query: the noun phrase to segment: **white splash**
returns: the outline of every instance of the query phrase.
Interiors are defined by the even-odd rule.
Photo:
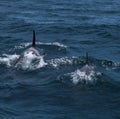
[[[93,82],[97,80],[97,76],[101,75],[101,73],[93,70],[88,73],[90,74],[86,74],[86,72],[84,71],[82,71],[78,69],[74,72],[70,73],[69,74],[71,78],[70,80],[75,84],[77,84],[81,82],[82,84],[83,82],[87,84],[88,83],[95,83]]]
[[[27,52],[29,53],[25,53],[23,58],[21,60],[17,65],[17,67],[20,67],[24,70],[34,70],[45,66],[46,65],[48,64],[44,62],[44,56],[37,56],[31,52]]]
[[[67,57],[63,57],[61,58],[50,59],[52,60],[48,61],[49,65],[50,65],[56,68],[60,66],[60,65],[71,64],[73,63],[73,60]]]
[[[40,68],[43,67],[49,63],[47,63],[45,62],[43,56],[39,57],[39,63],[36,68]]]
[[[3,54],[0,58],[0,64],[5,64],[9,67],[13,65],[12,64],[15,60],[19,58],[19,55],[15,54],[11,55],[7,54]]]
[[[20,69],[27,70],[25,69],[29,70],[33,70],[41,68],[45,66],[46,65],[48,64],[44,61],[44,56],[37,56],[31,52],[28,53],[25,53],[23,58],[17,63],[15,67],[18,68],[22,68]],[[8,66],[9,67],[15,66],[14,65],[16,61],[20,56],[20,55],[15,54],[11,55],[7,54],[3,54],[0,58],[0,64],[4,64]]]

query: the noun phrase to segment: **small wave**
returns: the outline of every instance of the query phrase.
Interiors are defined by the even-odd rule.
[[[114,62],[105,60],[101,60],[103,61],[100,61],[102,66],[103,67],[107,70],[115,70],[120,69],[120,62]]]
[[[106,70],[119,70],[120,68],[120,62],[118,61],[119,62],[108,60],[100,59],[96,59],[91,57],[89,60],[91,63],[92,64],[96,64],[96,65],[101,67],[105,69]],[[84,58],[84,60],[85,60],[85,59]]]
[[[4,116],[6,115],[9,116],[7,115],[18,116],[19,115],[17,111],[10,108],[4,107],[0,107],[0,115],[4,115]],[[1,116],[1,117],[2,117],[3,116]]]
[[[58,42],[48,43],[36,42],[37,45],[44,45],[51,46],[55,46],[63,48],[67,48],[67,46]],[[22,43],[18,46],[15,46],[14,50],[15,49],[21,49],[26,47],[31,46],[31,42],[27,42],[29,43]]]

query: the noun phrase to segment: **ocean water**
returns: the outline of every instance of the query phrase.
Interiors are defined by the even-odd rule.
[[[120,119],[120,1],[118,0],[18,0],[0,0],[0,119]],[[31,54],[27,55],[15,68],[14,63],[23,51],[31,46],[32,36],[32,30],[36,31],[37,48],[42,49],[48,54],[44,57],[36,57]],[[89,55],[89,65],[96,68],[88,75],[80,69],[85,65],[87,51]]]

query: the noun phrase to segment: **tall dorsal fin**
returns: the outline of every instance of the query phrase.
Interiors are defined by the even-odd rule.
[[[36,37],[35,30],[33,30],[33,37],[32,46],[35,47],[36,45]]]
[[[88,53],[87,51],[86,54],[86,64],[89,64]]]

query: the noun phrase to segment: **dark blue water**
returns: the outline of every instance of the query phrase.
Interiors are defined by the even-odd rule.
[[[5,1],[0,0],[0,119],[120,119],[120,1],[118,0],[18,0],[3,0]],[[13,70],[13,64],[16,59],[26,48],[30,47],[32,38],[32,30],[36,30],[37,40],[37,47],[44,49],[47,54],[42,61],[40,59],[40,65],[35,66],[31,65],[21,64],[22,66]],[[85,53],[89,52],[89,62],[96,67],[98,76],[95,73],[93,77],[89,76],[83,81],[81,76],[83,75],[79,69],[85,65]]]

